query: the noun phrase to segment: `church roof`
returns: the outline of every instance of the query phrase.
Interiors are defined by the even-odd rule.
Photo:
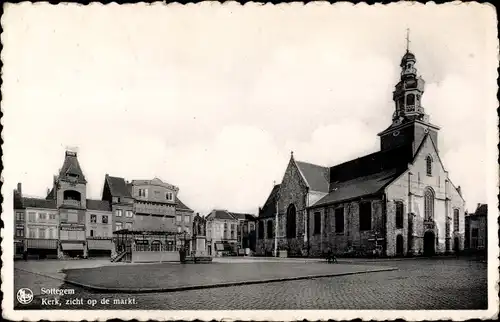
[[[280,184],[276,184],[273,188],[264,205],[260,210],[259,213],[259,218],[263,218],[274,217],[276,213],[276,202],[278,197],[280,186]]]
[[[404,172],[404,170],[393,169],[391,170],[383,171],[366,176],[354,178],[350,180],[331,185],[333,188],[331,192],[314,204],[314,207],[327,205],[344,201],[351,200],[365,196],[375,195],[388,185],[392,181]]]
[[[124,178],[106,175],[105,181],[106,180],[107,181],[110,191],[111,195],[115,197],[127,197],[131,198],[130,190],[128,189],[127,184]]]
[[[332,184],[339,182],[343,182],[351,180],[355,178],[366,176],[389,170],[396,168],[402,168],[407,169],[409,163],[413,162],[413,148],[411,144],[407,144],[393,149],[380,151],[340,164],[330,168],[330,191],[333,189]]]
[[[295,162],[306,182],[310,189],[310,190],[315,191],[324,192],[328,192],[329,188],[329,168],[305,162],[299,161],[295,161]]]
[[[77,176],[77,182],[85,184],[86,182],[85,178],[77,158],[77,156],[76,152],[74,152],[66,151],[65,155],[65,159],[62,167],[59,173],[59,178],[61,179],[65,178],[67,174],[72,174]]]
[[[353,199],[378,193],[382,190],[395,179],[407,170],[408,166],[413,160],[412,145],[405,145],[394,149],[381,151],[331,167],[330,170],[330,182],[329,193],[324,197],[314,204],[315,207]]]

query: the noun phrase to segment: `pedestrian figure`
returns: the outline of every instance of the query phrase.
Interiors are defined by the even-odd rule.
[[[336,257],[331,249],[329,249],[327,253],[327,262],[330,263],[337,263],[337,261]]]

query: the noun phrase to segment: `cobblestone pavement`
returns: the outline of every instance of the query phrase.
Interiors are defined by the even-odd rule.
[[[433,259],[420,259],[394,262],[387,261],[387,265],[399,267],[396,271],[370,273],[366,274],[260,284],[166,293],[130,294],[103,294],[93,293],[67,285],[63,286],[76,290],[74,296],[63,296],[60,300],[73,299],[83,299],[84,305],[76,304],[70,307],[76,309],[121,309],[188,310],[198,309],[209,310],[242,310],[255,309],[259,310],[278,309],[391,309],[395,310],[408,309],[487,309],[487,264],[465,260],[447,259],[443,260]],[[41,297],[37,296],[33,303],[23,308],[68,309],[66,305],[57,306],[41,305]],[[93,306],[86,304],[87,299],[93,299],[98,303]],[[110,304],[100,304],[101,299],[110,299]],[[114,299],[123,300],[119,303],[113,304]]]
[[[128,289],[169,289],[181,287],[188,287],[235,283],[250,283],[273,279],[296,278],[300,277],[349,274],[391,269],[387,266],[340,264],[334,265],[323,262],[319,263],[289,262],[262,262],[231,264],[227,263],[218,263],[194,265],[190,264],[168,263],[151,264],[147,266],[132,264],[118,267],[114,266],[109,266],[86,269],[75,269],[66,271],[67,280],[76,282],[82,285],[88,285],[101,288]]]

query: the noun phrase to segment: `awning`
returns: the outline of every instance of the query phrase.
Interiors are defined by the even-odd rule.
[[[91,250],[111,250],[112,248],[112,244],[110,240],[94,240],[88,239],[87,241],[88,249]]]
[[[82,250],[83,252],[83,244],[77,243],[62,243],[61,245],[63,250]]]
[[[57,249],[57,240],[53,239],[27,239],[26,238],[27,248],[40,249]]]

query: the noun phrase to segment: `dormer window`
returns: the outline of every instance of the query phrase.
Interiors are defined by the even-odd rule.
[[[173,196],[172,192],[167,192],[166,195],[166,200],[170,200],[169,201],[173,200]]]
[[[427,176],[432,176],[432,165],[433,161],[431,156],[429,156],[431,155],[427,156],[426,161],[426,170]]]
[[[138,189],[138,193],[139,197],[146,197],[147,199],[148,193],[148,189]]]

